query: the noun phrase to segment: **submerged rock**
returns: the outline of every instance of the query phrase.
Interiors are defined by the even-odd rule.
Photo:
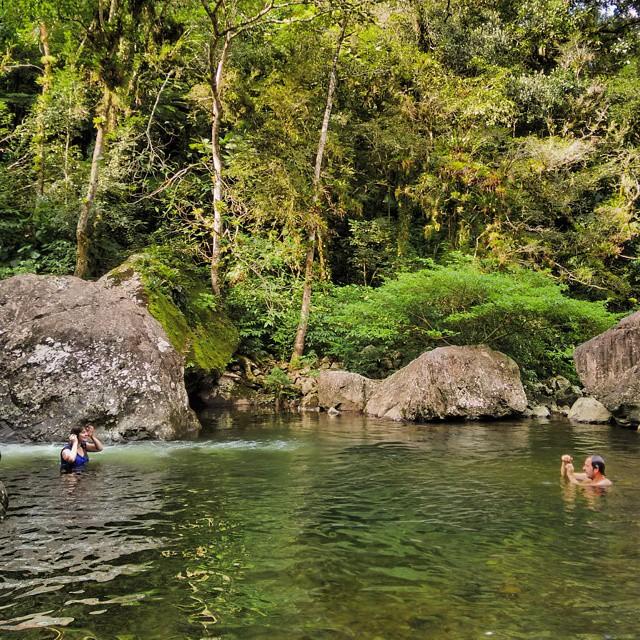
[[[363,411],[370,415],[396,420],[425,421],[440,419],[478,419],[483,417],[496,418],[522,413],[526,409],[527,400],[516,363],[505,355],[483,346],[440,347],[424,354],[385,380],[373,381],[358,375],[345,372],[322,372],[319,382],[320,406]]]
[[[189,405],[184,385],[183,357],[175,351],[162,327],[148,312],[140,283],[134,278],[127,280],[125,287],[103,282],[89,282],[73,277],[21,275],[0,282],[0,439],[50,441],[65,438],[72,426],[92,421],[107,439],[171,439],[198,431],[200,425]]]
[[[534,405],[527,408],[524,413],[524,417],[541,418],[549,418],[551,414],[550,410],[547,406],[543,405]]]
[[[574,359],[577,371],[586,390],[609,410],[618,423],[636,425],[640,424],[640,311],[623,319],[614,327],[580,346],[575,350]]]

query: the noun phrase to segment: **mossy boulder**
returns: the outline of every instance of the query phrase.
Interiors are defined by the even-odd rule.
[[[220,300],[211,292],[205,273],[186,255],[164,247],[156,247],[130,257],[127,261],[104,276],[100,281],[119,286],[130,286],[136,289],[136,295],[143,297],[149,312],[163,327],[174,349],[184,357],[185,367],[204,373],[220,373],[226,368],[238,345],[239,338],[238,331],[220,307]]]
[[[176,439],[196,434],[201,427],[189,403],[184,380],[184,359],[170,344],[166,333],[158,321],[148,311],[140,278],[136,273],[119,287],[106,281],[92,282],[69,276],[43,276],[24,274],[0,281],[0,440],[53,442],[66,439],[72,426],[93,423],[105,440]]]

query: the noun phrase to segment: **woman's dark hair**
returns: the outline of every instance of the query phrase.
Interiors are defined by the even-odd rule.
[[[71,427],[70,434],[75,434],[73,435],[79,436],[82,431],[83,431],[84,427],[77,426],[72,428]]]

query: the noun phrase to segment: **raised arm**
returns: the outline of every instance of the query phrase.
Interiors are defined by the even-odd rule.
[[[579,484],[588,478],[585,473],[575,473],[574,468],[572,463],[573,459],[570,455],[566,454],[561,457],[561,477],[565,479],[574,484]]]
[[[89,424],[86,429],[89,440],[86,441],[85,446],[86,450],[90,452],[99,452],[104,449],[104,445],[95,434],[95,428]]]
[[[71,463],[75,462],[77,456],[78,444],[78,437],[74,434],[69,435],[69,440],[72,444],[71,449],[63,449],[61,453],[62,459],[66,462]]]

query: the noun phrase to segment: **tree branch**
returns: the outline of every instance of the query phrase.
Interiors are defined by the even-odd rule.
[[[146,128],[146,135],[148,142],[148,147],[150,151],[151,158],[158,157],[158,155],[155,151],[151,137],[151,128],[155,112],[157,108],[162,94],[168,82],[174,71],[173,69],[168,72],[160,89],[157,95],[153,106],[150,114],[148,124]]]
[[[163,184],[152,192],[141,197],[133,202],[132,205],[134,205],[151,198],[163,192],[170,187],[177,181],[182,179],[193,169],[202,164],[200,163],[195,163],[182,168],[172,176],[167,179]]]
[[[16,64],[3,66],[1,69],[3,71],[11,71],[24,68],[32,68],[36,69],[44,74],[44,69],[40,66],[28,63],[22,64]]]

